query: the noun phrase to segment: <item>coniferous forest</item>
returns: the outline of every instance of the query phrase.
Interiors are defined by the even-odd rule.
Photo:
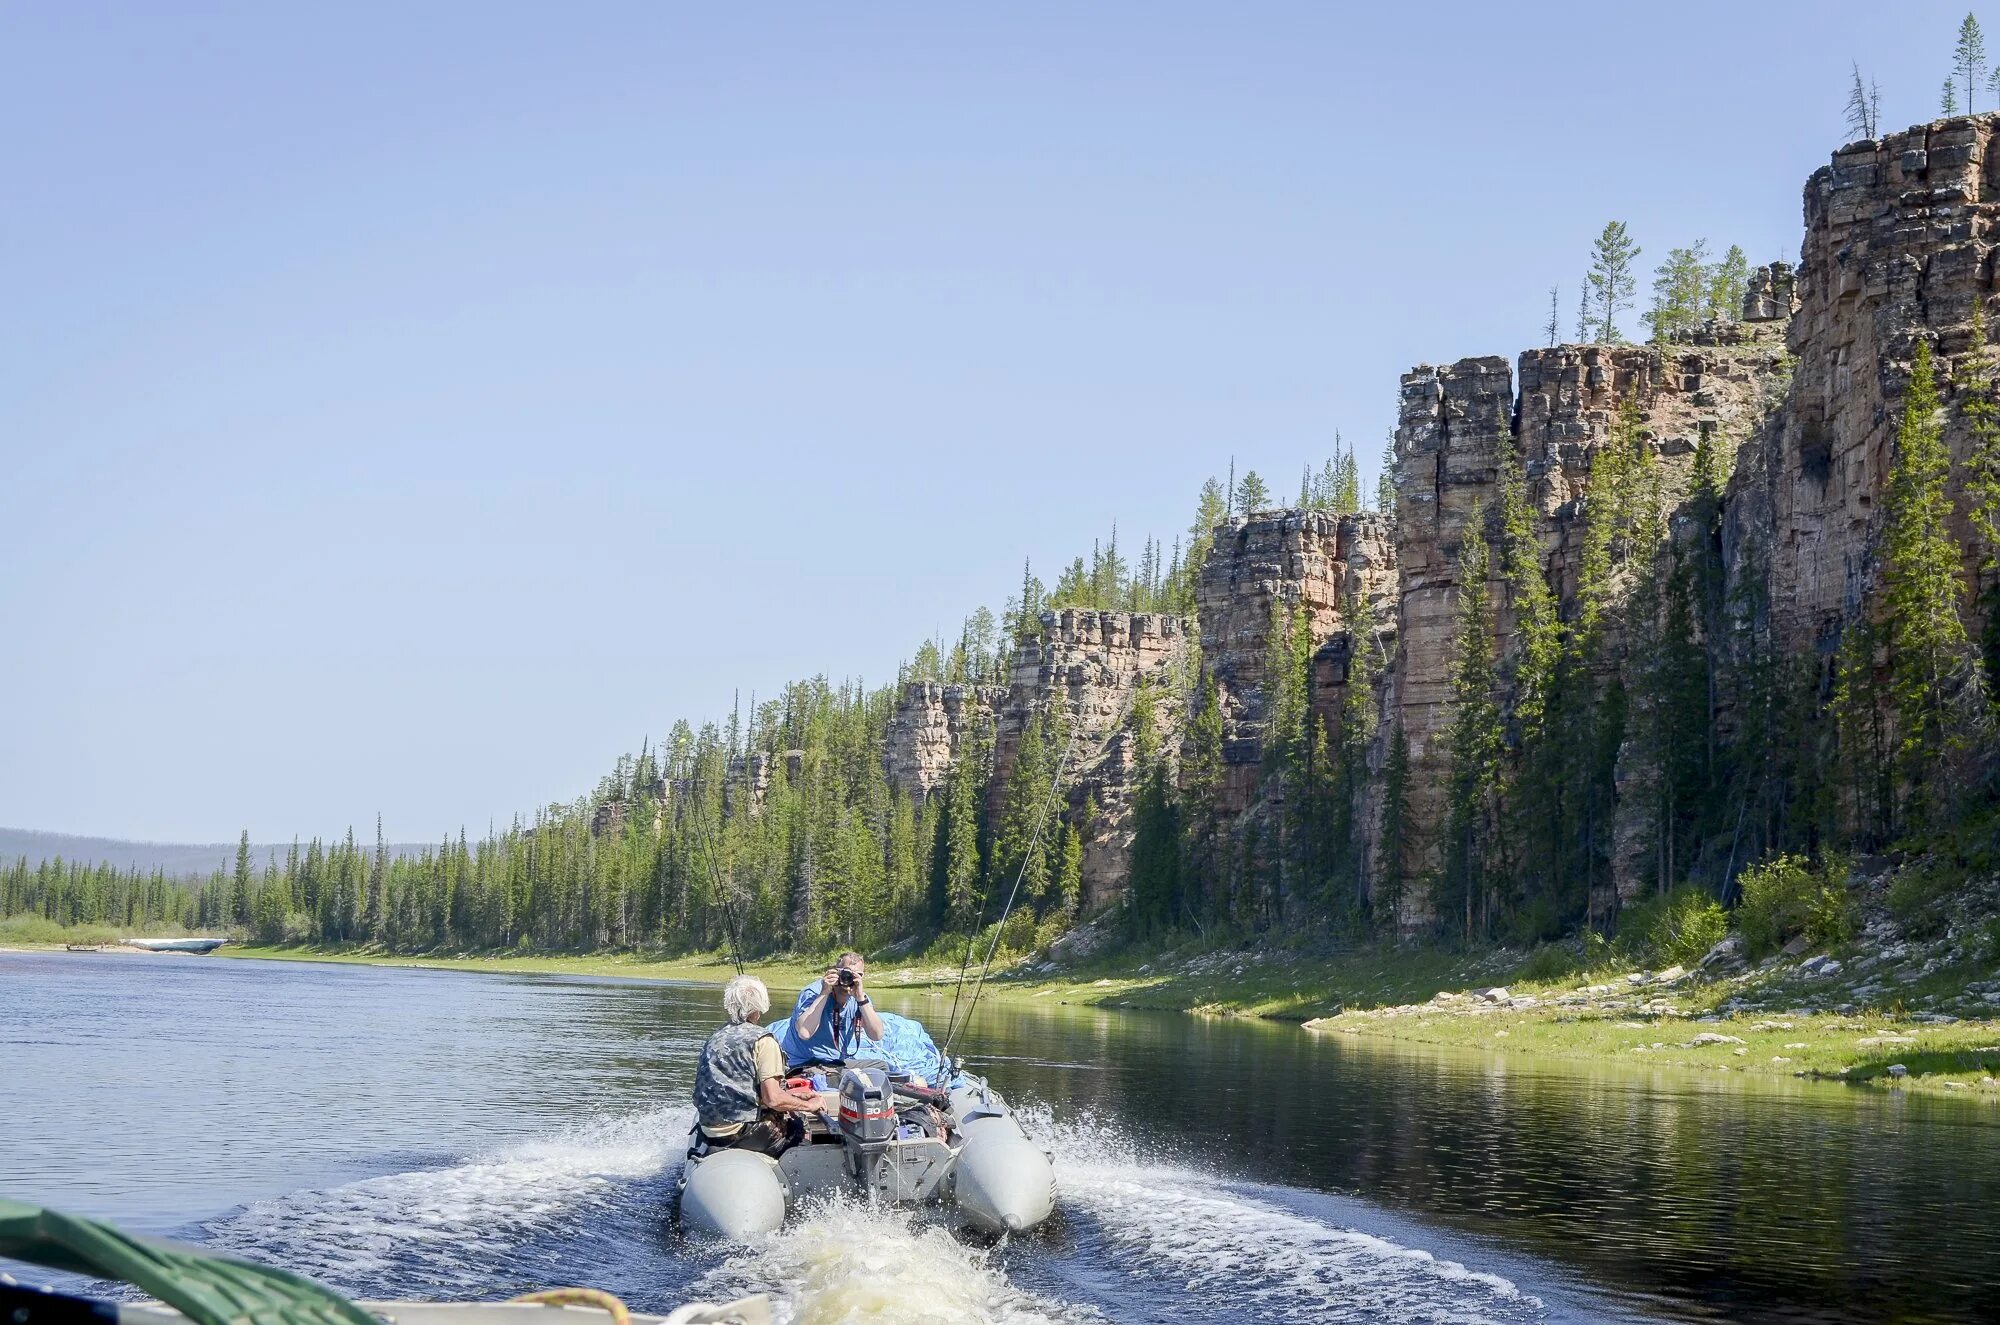
[[[2000,657],[1993,588],[1974,599],[1954,518],[1988,549],[2000,548],[2000,414],[1983,307],[1972,307],[1972,351],[1940,365],[1927,338],[1916,339],[1880,515],[1879,572],[1825,657],[1783,656],[1773,644],[1758,548],[1725,559],[1725,514],[1739,439],[1701,433],[1688,483],[1670,501],[1637,397],[1625,397],[1591,463],[1574,580],[1552,585],[1518,439],[1503,438],[1495,500],[1473,511],[1457,548],[1447,724],[1420,767],[1400,726],[1382,729],[1376,621],[1359,593],[1342,606],[1350,648],[1338,712],[1315,703],[1315,638],[1303,608],[1273,604],[1253,811],[1225,811],[1224,733],[1214,679],[1196,659],[1141,690],[1122,717],[1136,759],[1129,876],[1117,904],[1134,938],[1288,936],[1341,944],[1417,937],[1461,947],[1615,932],[1635,890],[1615,887],[1616,822],[1637,823],[1649,906],[1711,916],[1736,902],[1745,872],[1802,859],[1830,878],[1843,854],[1946,839],[1967,860],[1990,854],[1994,676]],[[1292,501],[1252,469],[1203,484],[1186,534],[1129,547],[1114,528],[1045,583],[1029,565],[1002,611],[975,610],[954,637],[923,640],[892,686],[806,679],[699,726],[683,721],[618,761],[588,796],[547,806],[474,840],[460,830],[413,854],[349,833],[256,858],[245,836],[232,867],[195,880],[76,862],[18,860],[0,871],[0,912],[69,925],[227,929],[270,943],[367,944],[390,950],[814,950],[963,934],[987,924],[1018,879],[1023,900],[1003,940],[1017,952],[1044,944],[1080,919],[1086,803],[1036,831],[1068,734],[1056,706],[1033,714],[998,787],[990,714],[934,794],[912,800],[885,776],[885,738],[905,682],[1003,688],[1016,650],[1064,608],[1195,615],[1195,589],[1218,532],[1234,517],[1279,509],[1396,516],[1393,448],[1371,501],[1351,447],[1337,437],[1332,458],[1303,470]],[[1741,250],[1711,262],[1701,242],[1668,251],[1645,318],[1658,354],[1744,299]],[[1598,238],[1578,320],[1581,333],[1616,344],[1639,250],[1615,222]],[[1444,788],[1442,813],[1418,822],[1412,792],[1425,776]],[[1955,465],[1945,430],[1970,438]],[[1990,550],[1978,582],[2000,583]]]

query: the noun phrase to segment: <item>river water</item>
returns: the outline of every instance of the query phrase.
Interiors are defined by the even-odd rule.
[[[839,1202],[809,1212],[763,1246],[734,1253],[681,1241],[668,1227],[669,1198],[688,1126],[693,1055],[720,1015],[713,987],[182,957],[0,953],[0,1192],[290,1266],[365,1296],[491,1297],[564,1282],[609,1288],[642,1308],[757,1289],[775,1293],[786,1321],[1505,1322],[1623,1319],[1909,1321],[1989,1319],[2000,1299],[2000,1113],[1981,1103],[1736,1077],[1530,1067],[1504,1058],[1316,1037],[1288,1026],[1046,1006],[983,1004],[967,1048],[1056,1154],[1061,1214],[1037,1234],[989,1248],[955,1238],[939,1219]],[[924,997],[883,1002],[939,1023],[944,1009]]]

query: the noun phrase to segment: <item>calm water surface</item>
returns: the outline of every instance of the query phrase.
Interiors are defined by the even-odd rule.
[[[370,1296],[487,1297],[568,1281],[607,1287],[646,1307],[758,1288],[778,1293],[786,1320],[1117,1321],[1990,1320],[2000,1299],[2000,1113],[1983,1103],[1676,1074],[1527,1068],[1501,1058],[1366,1044],[1270,1025],[1054,1007],[983,1006],[968,1047],[1057,1156],[1061,1217],[1035,1236],[992,1249],[965,1244],[934,1219],[843,1202],[812,1211],[763,1246],[734,1254],[677,1240],[664,1219],[687,1128],[693,1054],[719,1018],[714,988],[177,957],[0,953],[0,1191],[278,1262]],[[942,1009],[919,998],[901,1010],[942,1022]]]

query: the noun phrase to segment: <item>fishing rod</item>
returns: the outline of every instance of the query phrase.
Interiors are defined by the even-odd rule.
[[[724,884],[717,855],[709,836],[698,798],[697,803],[691,810],[691,816],[710,868],[712,885],[723,914],[726,935],[730,945],[730,957],[738,975],[745,975],[731,891]]]
[[[1027,850],[1023,857],[998,920],[970,1000],[966,1005],[964,1021],[958,1019],[959,993],[963,990],[966,974],[976,942],[976,935],[969,937],[966,957],[962,964],[942,1052],[948,1064],[950,1047],[957,1031],[969,1025],[998,946],[1006,922],[1016,902],[1028,861],[1033,858],[1055,805],[1071,755],[1082,727],[1080,719],[1072,726]],[[1114,733],[1121,727],[1127,712],[1144,683],[1135,687],[1108,730]]]

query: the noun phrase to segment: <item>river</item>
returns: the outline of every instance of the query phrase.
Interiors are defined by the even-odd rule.
[[[816,1210],[758,1249],[727,1254],[668,1232],[669,1195],[688,1125],[693,1055],[720,1015],[716,989],[700,986],[188,957],[0,953],[0,1192],[279,1263],[367,1296],[490,1297],[568,1281],[606,1287],[644,1308],[756,1289],[777,1293],[786,1320],[1200,1322],[1686,1320],[1921,1321],[1983,1319],[2000,1297],[2000,1115],[1982,1103],[1730,1076],[1573,1069],[1307,1034],[1287,1025],[986,1002],[966,1047],[1056,1154],[1061,1215],[1038,1234],[990,1248],[954,1239],[936,1219],[842,1202]],[[931,999],[884,996],[885,1005],[942,1022]]]

